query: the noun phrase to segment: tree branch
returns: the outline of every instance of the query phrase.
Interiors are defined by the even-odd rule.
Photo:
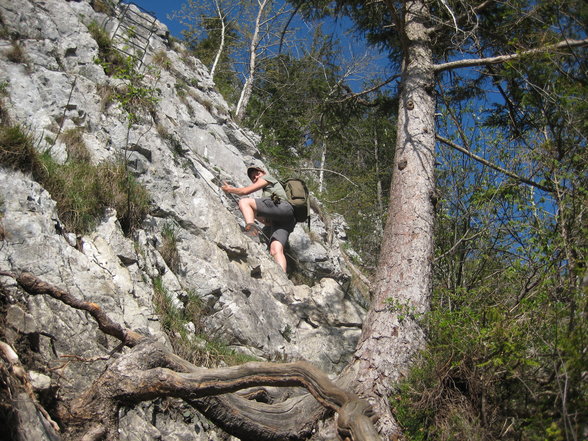
[[[478,5],[471,8],[471,12],[475,14],[479,12],[489,6],[493,4],[496,0],[486,0]],[[449,26],[447,23],[443,23],[438,25],[431,27],[426,31],[431,34],[432,34],[440,31],[442,27]],[[466,19],[468,18],[468,14],[464,13],[457,17],[456,21],[459,25]]]
[[[555,49],[581,47],[588,46],[588,38],[583,40],[564,40],[555,44],[549,45],[512,54],[504,55],[493,57],[473,59],[468,59],[439,64],[434,65],[433,69],[436,73],[452,69],[476,66],[502,63],[521,58],[525,56],[547,52]]]
[[[335,103],[342,103],[354,99],[378,90],[401,76],[401,74],[395,74],[387,79],[372,87],[361,91],[356,93],[352,93],[344,96],[343,98],[332,101]],[[368,103],[362,103],[368,105]]]
[[[529,179],[520,176],[515,173],[505,169],[485,159],[462,147],[452,141],[441,136],[436,134],[436,139],[441,142],[465,154],[484,165],[489,167],[519,181],[537,188],[547,192],[552,192],[555,190],[553,188],[537,183]]]

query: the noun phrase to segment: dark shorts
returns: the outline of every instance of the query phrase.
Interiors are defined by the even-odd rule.
[[[285,247],[290,233],[293,231],[296,224],[293,208],[288,202],[284,201],[277,204],[270,198],[260,198],[255,199],[257,211],[257,216],[264,218],[271,222],[270,233],[270,237],[269,241],[277,240]]]

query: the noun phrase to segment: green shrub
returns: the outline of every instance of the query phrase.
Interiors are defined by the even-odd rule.
[[[89,31],[98,44],[99,54],[95,61],[103,67],[107,75],[124,80],[126,84],[113,91],[108,91],[102,88],[104,93],[108,93],[108,100],[103,107],[107,108],[111,98],[115,99],[128,116],[129,124],[138,122],[140,112],[154,112],[154,106],[157,102],[156,89],[145,84],[145,75],[138,71],[135,64],[135,59],[131,56],[124,57],[115,47],[108,33],[94,21],[87,26]],[[159,62],[165,64],[165,52],[154,57]]]
[[[93,22],[88,25],[88,29],[91,35],[97,43],[99,54],[96,62],[103,67],[107,75],[113,75],[118,71],[125,66],[125,58],[116,50],[108,33],[96,22]]]
[[[127,114],[129,124],[133,124],[139,121],[141,113],[152,113],[155,109],[155,105],[158,101],[156,89],[144,84],[144,75],[138,72],[135,68],[133,59],[129,56],[114,75],[117,78],[125,80],[125,86],[118,89],[115,93],[114,97],[121,107]]]
[[[585,430],[587,418],[588,390],[584,378],[587,355],[584,350],[588,328],[585,321],[586,301],[581,291],[568,291],[568,298],[558,299],[550,291],[554,280],[542,279],[535,294],[519,301],[514,293],[521,292],[517,283],[526,283],[524,267],[511,268],[494,279],[501,289],[435,290],[432,303],[433,308],[424,321],[430,343],[404,381],[399,386],[399,393],[392,403],[407,440],[516,440],[526,441],[573,440]],[[568,308],[567,301],[573,301],[575,309]]]

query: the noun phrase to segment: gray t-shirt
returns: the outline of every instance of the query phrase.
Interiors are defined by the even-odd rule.
[[[280,198],[280,200],[287,201],[287,197],[284,189],[280,182],[275,178],[268,174],[262,175],[262,179],[266,180],[269,184],[263,188],[262,196],[265,198],[271,198],[273,194]]]

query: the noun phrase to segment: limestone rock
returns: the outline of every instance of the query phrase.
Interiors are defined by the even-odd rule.
[[[173,307],[183,311],[190,298],[199,298],[204,312],[197,327],[186,325],[188,330],[202,328],[206,336],[222,340],[235,350],[264,359],[307,359],[333,374],[341,370],[352,353],[360,331],[364,311],[348,295],[345,285],[350,277],[340,253],[341,230],[333,235],[337,240],[324,243],[327,229],[315,214],[310,232],[300,223],[291,237],[289,255],[291,267],[305,273],[313,286],[295,285],[271,258],[265,245],[255,242],[241,233],[242,219],[233,200],[218,189],[222,179],[230,179],[238,185],[247,183],[245,164],[261,156],[256,146],[260,137],[232,122],[229,107],[217,91],[206,67],[176,43],[169,43],[166,27],[157,21],[141,59],[143,79],[158,99],[151,112],[138,111],[139,121],[129,126],[128,116],[121,106],[108,100],[109,93],[125,85],[123,80],[111,79],[95,61],[99,47],[87,28],[90,23],[102,24],[112,33],[121,18],[94,11],[89,0],[68,3],[61,0],[0,0],[0,9],[6,36],[15,37],[25,56],[22,64],[8,59],[13,42],[0,38],[0,83],[6,86],[2,106],[13,122],[27,128],[38,150],[49,152],[58,163],[66,163],[69,154],[62,134],[72,129],[80,130],[93,165],[124,158],[130,171],[150,195],[150,212],[140,228],[125,237],[115,210],[108,210],[94,230],[84,235],[64,230],[52,195],[29,175],[0,166],[0,270],[11,272],[28,271],[82,299],[97,303],[113,320],[144,335],[166,343],[167,337],[153,299],[163,292]],[[59,370],[44,373],[59,382],[59,395],[70,399],[86,387],[101,373],[118,342],[102,333],[88,315],[49,298],[25,296],[12,281],[2,277],[7,306],[5,315],[12,340],[29,333],[38,339],[33,351],[37,363],[62,366]],[[185,439],[184,433],[204,439],[217,439],[204,422],[195,423],[194,416],[169,416],[154,403],[146,403],[123,415],[121,439],[170,439]],[[50,435],[33,435],[44,427],[26,403],[32,439],[57,439]],[[171,230],[174,241],[173,259],[165,245]],[[88,363],[64,363],[64,356],[73,356]],[[164,57],[169,63],[157,64]]]

